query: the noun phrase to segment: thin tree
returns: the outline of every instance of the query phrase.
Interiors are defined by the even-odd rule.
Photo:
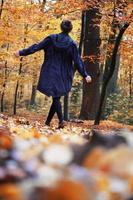
[[[107,46],[107,50],[105,58],[105,63],[103,76],[103,80],[107,78],[105,77],[108,76],[109,68],[111,63],[112,57],[111,51],[113,51],[113,47],[116,40],[117,34],[117,29],[119,24],[117,19],[117,15],[119,14],[118,10],[121,5],[121,0],[114,0],[113,3],[113,17],[111,25],[111,30],[110,32],[108,41]],[[109,96],[117,91],[117,84],[118,74],[120,63],[120,53],[118,53],[116,59],[116,64],[114,72],[112,77],[107,87],[107,90],[103,107],[103,110],[105,110],[106,102],[106,101]],[[122,6],[126,7],[128,3],[124,2],[123,1]],[[102,115],[102,119],[106,118],[105,117],[105,113],[103,112]],[[122,13],[120,10],[121,15],[124,15],[124,8]]]
[[[130,62],[129,71],[129,95],[130,101],[132,98],[132,91],[133,93],[132,86],[132,64]]]
[[[116,60],[117,54],[120,44],[122,37],[127,28],[128,28],[129,24],[130,23],[127,23],[123,24],[119,31],[119,33],[116,39],[115,45],[113,50],[112,57],[109,70],[108,74],[106,78],[103,82],[103,84],[101,94],[100,103],[97,113],[95,120],[94,125],[99,125],[102,113],[103,105],[105,100],[106,92],[107,87],[109,82],[113,75],[115,68],[116,64]]]
[[[15,115],[16,115],[17,105],[17,97],[19,86],[19,80],[18,78],[16,85],[14,97],[13,113]],[[28,31],[28,24],[25,24],[24,28],[25,32],[24,43],[24,49],[26,45],[26,39]],[[18,73],[18,77],[20,77],[22,70],[23,65],[22,60],[23,62],[23,57],[21,57],[20,60],[19,70]]]
[[[0,20],[2,15],[4,4],[4,0],[1,0],[0,11]]]
[[[30,103],[31,106],[35,106],[36,104],[36,98],[37,84],[37,80],[36,82],[37,78],[37,74],[33,72],[33,77],[32,90],[31,96]]]
[[[7,60],[5,60],[4,67],[4,78],[3,89],[2,90],[0,103],[1,105],[1,112],[4,112],[4,103],[5,89],[7,84],[8,74],[8,69],[7,64],[8,64]],[[7,45],[7,53],[9,49],[9,42]]]
[[[17,99],[18,90],[19,86],[19,80],[17,80],[15,91],[14,98],[14,103],[13,110],[13,114],[16,115]],[[20,63],[18,75],[20,76],[22,71],[22,65],[23,67],[22,62],[23,58],[21,57],[20,59]]]
[[[119,31],[115,41],[114,47],[112,52],[111,61],[109,65],[110,66],[105,66],[108,68],[105,68],[104,75],[103,83],[101,93],[99,108],[98,108],[94,124],[97,125],[100,123],[101,118],[104,108],[105,103],[106,105],[106,100],[107,88],[110,81],[114,73],[116,66],[117,56],[119,47],[123,36],[125,32],[129,25],[130,25],[133,14],[133,12],[132,11],[130,18],[129,16],[129,20],[121,23],[122,22],[118,20],[118,21],[116,20],[118,25]],[[118,6],[118,10],[119,12],[119,8]],[[106,77],[105,75],[106,73]]]

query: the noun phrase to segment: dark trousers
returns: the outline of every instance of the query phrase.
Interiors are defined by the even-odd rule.
[[[51,124],[50,123],[55,113],[57,113],[58,119],[59,119],[59,123],[62,123],[63,119],[62,108],[60,100],[61,97],[53,97],[53,101],[51,106],[49,112],[46,122],[47,124]]]

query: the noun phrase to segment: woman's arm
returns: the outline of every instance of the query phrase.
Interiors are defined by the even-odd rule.
[[[74,43],[72,48],[73,50],[72,51],[72,55],[74,63],[76,67],[76,68],[83,78],[85,78],[88,83],[92,81],[91,75],[90,77],[86,71],[85,67],[80,55],[76,44]]]
[[[34,44],[31,46],[27,48],[17,51],[15,54],[17,57],[20,56],[26,56],[34,53],[43,49],[45,50],[48,44],[49,44],[50,38],[48,37],[46,38],[40,42],[36,44]]]

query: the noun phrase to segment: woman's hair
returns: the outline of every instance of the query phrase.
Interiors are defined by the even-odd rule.
[[[71,22],[72,21],[67,20],[63,20],[60,26],[62,31],[65,33],[67,33],[71,32],[72,28],[73,30],[73,26]]]

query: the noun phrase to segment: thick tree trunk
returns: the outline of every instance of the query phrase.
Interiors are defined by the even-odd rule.
[[[98,58],[100,54],[100,46],[101,42],[100,35],[99,25],[101,17],[99,14],[99,9],[95,8],[94,8],[84,12],[84,19],[85,29],[84,42],[83,46],[84,48],[83,55],[85,58],[85,66],[88,72],[92,77],[92,82],[91,84],[87,84],[84,80],[83,83],[83,92],[82,105],[80,114],[80,118],[83,119],[95,119],[96,112],[99,105],[100,93],[100,77],[99,60]]]
[[[125,24],[120,30],[118,35],[116,39],[115,45],[113,50],[112,57],[110,65],[108,74],[104,80],[103,83],[101,94],[100,103],[97,113],[94,124],[97,125],[99,125],[103,109],[103,106],[105,102],[106,90],[109,82],[112,77],[115,70],[116,63],[116,59],[119,46],[123,35],[126,29],[128,28],[129,24]]]

